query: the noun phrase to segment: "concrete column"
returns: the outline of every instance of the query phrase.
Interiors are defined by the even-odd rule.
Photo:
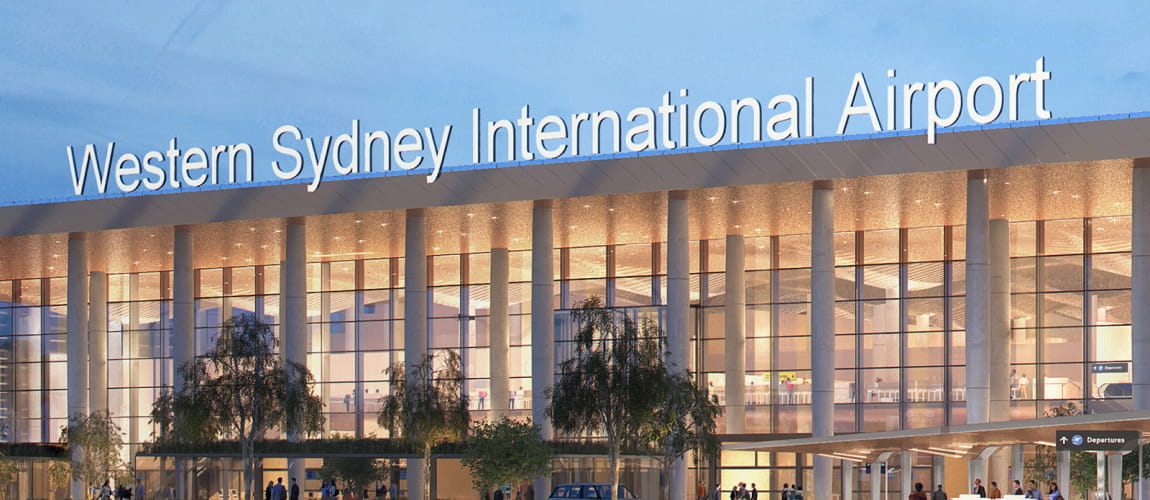
[[[89,277],[89,344],[88,348],[89,364],[89,406],[94,411],[100,410],[107,411],[107,276],[106,272],[92,271]]]
[[[989,248],[989,208],[985,170],[968,171],[967,194],[966,245],[966,345],[967,424],[982,423],[989,421],[989,333],[990,329]]]
[[[882,489],[884,476],[882,470],[883,462],[876,462],[871,463],[870,484],[870,492],[871,490],[870,500],[878,500],[884,497]]]
[[[1011,463],[1009,476],[1010,482],[1008,483],[1012,488],[1013,484],[1013,480],[1019,480],[1025,490],[1025,478],[1024,469],[1025,465],[1024,452],[1024,447],[1021,445],[1014,445],[1010,447],[1010,459]]]
[[[1150,158],[1139,158],[1134,160],[1133,176],[1132,241],[1132,304],[1150,304]],[[1131,375],[1134,410],[1150,410],[1150,307],[1133,307],[1132,312],[1132,354],[1133,366]],[[1150,498],[1150,481],[1143,481],[1143,498]]]
[[[88,295],[89,291],[87,250],[85,233],[69,233],[68,245],[67,310],[67,333],[66,338],[68,362],[67,398],[69,418],[88,415],[88,369],[88,319]],[[72,498],[84,498],[85,486],[82,481],[72,481],[70,490]],[[72,448],[72,460],[78,463],[82,457],[78,448]]]
[[[407,374],[411,374],[413,366],[423,361],[428,353],[428,299],[427,280],[428,260],[426,250],[426,215],[424,209],[408,209],[406,213],[405,274],[404,336],[405,346],[405,363]],[[423,459],[408,458],[408,484],[409,498],[423,498],[423,474],[429,473],[430,464],[425,464]]]
[[[1056,471],[1057,483],[1061,492],[1063,497],[1069,499],[1073,493],[1070,487],[1070,463],[1071,459],[1069,450],[1063,451],[1056,451]]]
[[[507,248],[492,248],[490,260],[490,296],[489,339],[490,392],[488,400],[490,405],[490,413],[492,420],[497,420],[507,415],[509,399],[509,253]]]
[[[536,200],[533,207],[532,228],[531,344],[532,360],[532,421],[541,427],[542,439],[554,439],[553,426],[545,414],[547,402],[545,391],[554,384],[555,361],[554,346],[555,333],[554,294],[554,263],[553,206],[551,200]],[[542,477],[535,480],[535,498],[541,500],[546,499],[550,492],[550,477]]]
[[[172,312],[173,320],[172,347],[174,371],[173,376],[173,391],[178,392],[183,391],[185,382],[178,368],[194,359],[194,331],[195,313],[194,302],[195,286],[194,263],[194,240],[191,226],[181,225],[174,228],[173,243],[173,277],[172,282],[173,308]],[[188,459],[176,459],[175,464],[176,497],[183,500],[191,499],[192,493],[191,468]]]
[[[932,481],[928,489],[935,490],[941,484],[945,490],[946,479],[946,475],[945,471],[946,467],[946,458],[942,456],[932,456],[932,473],[931,477]]]
[[[281,343],[285,361],[307,365],[307,308],[306,223],[303,217],[294,217],[287,220],[284,232],[281,291],[281,301],[284,305],[281,320]],[[305,460],[301,458],[288,459],[288,476],[303,481],[306,476]],[[288,434],[288,441],[299,441],[303,437],[299,432]]]
[[[840,462],[842,477],[840,488],[840,500],[853,500],[854,476],[854,468],[856,463],[844,460]]]
[[[689,371],[691,358],[690,341],[691,331],[690,313],[688,191],[670,191],[668,196],[667,243],[667,304],[665,329],[667,341],[668,358],[673,370]],[[678,459],[673,462],[669,469],[670,500],[684,500],[689,487],[686,460]],[[739,356],[739,364],[743,363],[743,356]],[[743,404],[743,400],[736,403]]]
[[[987,488],[988,495],[990,490],[989,486],[988,475],[987,459],[980,455],[979,457],[968,460],[968,478],[964,493],[971,493],[975,479],[981,480],[982,485]]]
[[[687,191],[673,191],[668,193],[667,242],[666,248],[667,262],[667,307],[665,331],[667,339],[670,362],[679,370],[688,370],[690,366],[690,337],[691,333],[690,310],[688,196]]]
[[[1108,489],[1111,499],[1123,499],[1122,466],[1123,452],[1113,452],[1108,455],[1108,469],[1107,473]]]
[[[1150,158],[1138,158],[1133,161],[1132,216],[1132,304],[1150,304]],[[1133,410],[1150,410],[1150,307],[1136,307],[1131,310],[1132,320],[1132,376]],[[1150,481],[1143,480],[1138,482],[1140,493],[1139,498],[1150,499]]]
[[[812,192],[811,247],[811,309],[810,320],[811,338],[812,400],[811,415],[813,436],[819,437],[834,435],[834,303],[835,299],[834,280],[834,212],[833,185],[831,181],[815,181]],[[813,462],[812,498],[830,498],[830,490],[824,491],[832,482],[833,462],[829,457],[814,455]]]
[[[900,498],[908,498],[913,491],[913,452],[909,451],[903,451],[899,453],[900,461]]]
[[[743,434],[745,427],[746,346],[746,301],[744,236],[740,234],[732,234],[726,236],[726,299],[724,311],[725,317],[725,345],[726,429],[728,434]]]

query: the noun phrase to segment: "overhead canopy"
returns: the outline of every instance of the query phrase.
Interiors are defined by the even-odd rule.
[[[1055,433],[1059,430],[1102,431],[1141,431],[1145,436],[1150,430],[1150,410],[1008,421],[881,432],[848,434],[833,436],[741,443],[726,445],[722,449],[806,453],[817,454],[857,462],[875,462],[886,452],[913,451],[955,458],[975,458],[987,447],[1027,444],[1054,446]]]

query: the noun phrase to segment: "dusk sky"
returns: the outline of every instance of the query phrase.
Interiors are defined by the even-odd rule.
[[[778,93],[801,96],[807,76],[815,81],[814,136],[833,136],[855,72],[865,72],[875,99],[884,99],[885,85],[952,80],[962,89],[984,74],[1005,83],[1012,74],[1031,72],[1041,56],[1052,77],[1046,84],[1046,105],[1055,119],[1150,111],[1150,33],[1144,27],[1150,8],[1146,2],[1112,2],[1104,8],[1073,2],[796,2],[726,1],[702,8],[696,2],[352,2],[228,2],[209,0],[183,3],[125,2],[10,2],[0,5],[0,57],[0,204],[75,196],[66,149],[116,142],[116,154],[166,150],[173,136],[187,147],[250,143],[258,180],[274,180],[268,164],[287,159],[272,148],[272,132],[289,123],[313,138],[349,133],[351,120],[359,119],[365,131],[456,127],[446,166],[471,164],[471,109],[482,108],[483,120],[516,119],[525,104],[535,117],[659,106],[666,91],[682,104],[755,97],[764,104]],[[1023,87],[1018,121],[1037,120],[1032,91]],[[853,118],[846,134],[871,133],[866,118]],[[915,129],[924,129],[924,114],[915,114]],[[994,123],[1008,123],[1006,112]]]

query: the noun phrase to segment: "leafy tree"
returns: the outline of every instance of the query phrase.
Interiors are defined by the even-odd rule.
[[[344,484],[346,489],[341,496],[347,496],[351,498],[359,498],[364,489],[377,482],[382,481],[387,477],[389,470],[386,462],[374,458],[358,457],[335,457],[325,459],[321,471],[322,477],[335,480],[340,484]]]
[[[88,485],[93,484],[101,484],[117,471],[125,468],[120,459],[120,453],[123,442],[121,431],[106,410],[98,410],[86,416],[78,413],[69,417],[70,424],[61,428],[61,441],[71,449],[77,446],[80,450],[80,461],[71,463],[71,479]]]
[[[314,379],[306,366],[292,361],[284,362],[276,351],[277,341],[269,326],[249,314],[226,319],[216,336],[215,345],[204,356],[188,362],[179,368],[186,382],[181,391],[172,393],[170,399],[162,396],[154,403],[152,420],[160,429],[161,439],[174,439],[184,442],[198,443],[234,438],[240,443],[243,468],[243,487],[245,498],[250,500],[252,491],[259,491],[254,472],[255,465],[254,450],[255,442],[269,431],[277,428],[289,433],[313,434],[323,430],[322,401],[310,391]]]
[[[664,396],[651,388],[658,387],[665,379],[669,370],[662,355],[659,338],[661,334],[656,324],[649,320],[639,323],[624,314],[606,309],[598,297],[590,297],[573,314],[577,325],[574,356],[560,365],[560,374],[554,386],[546,391],[550,402],[545,412],[558,431],[570,434],[600,433],[606,437],[611,481],[610,499],[617,495],[619,479],[619,459],[623,445],[639,445]]]
[[[0,452],[0,499],[7,499],[12,482],[16,481],[21,470],[21,462],[16,459],[8,457]],[[8,425],[5,423],[0,423],[0,440],[8,441]],[[64,485],[67,486],[67,479],[64,479]]]
[[[691,450],[697,451],[696,459],[718,457],[720,442],[716,432],[716,419],[722,412],[716,397],[707,395],[709,391],[696,385],[689,374],[681,372],[666,372],[660,382],[651,388],[660,396],[650,420],[645,427],[644,436],[654,445],[655,457],[663,469],[662,498],[670,498],[670,465]]]
[[[468,398],[463,391],[463,379],[459,354],[449,350],[439,371],[434,369],[435,355],[429,355],[406,371],[403,363],[396,363],[387,369],[392,393],[381,399],[382,406],[378,419],[379,425],[417,449],[423,455],[423,495],[425,500],[430,500],[431,486],[430,464],[432,447],[442,443],[461,441],[466,435],[469,425]]]
[[[0,499],[7,499],[11,484],[16,481],[21,471],[21,463],[16,459],[5,456],[0,457]]]
[[[54,489],[63,489],[68,487],[71,476],[71,468],[69,462],[61,460],[52,460],[48,467],[48,478],[50,486]]]
[[[543,441],[540,428],[529,420],[525,422],[510,420],[505,417],[496,422],[480,422],[473,426],[468,441],[468,455],[462,459],[462,465],[469,470],[474,485],[481,498],[486,498],[486,494],[503,484],[525,480],[550,474],[551,470],[552,449]]]

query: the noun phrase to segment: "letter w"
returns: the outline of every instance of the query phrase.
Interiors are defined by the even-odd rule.
[[[92,164],[98,191],[101,195],[105,193],[114,152],[115,142],[109,142],[103,167],[101,167],[96,154],[95,146],[92,144],[86,145],[81,169],[77,170],[73,149],[70,145],[66,148],[68,155],[75,195],[83,195],[89,165]]]

